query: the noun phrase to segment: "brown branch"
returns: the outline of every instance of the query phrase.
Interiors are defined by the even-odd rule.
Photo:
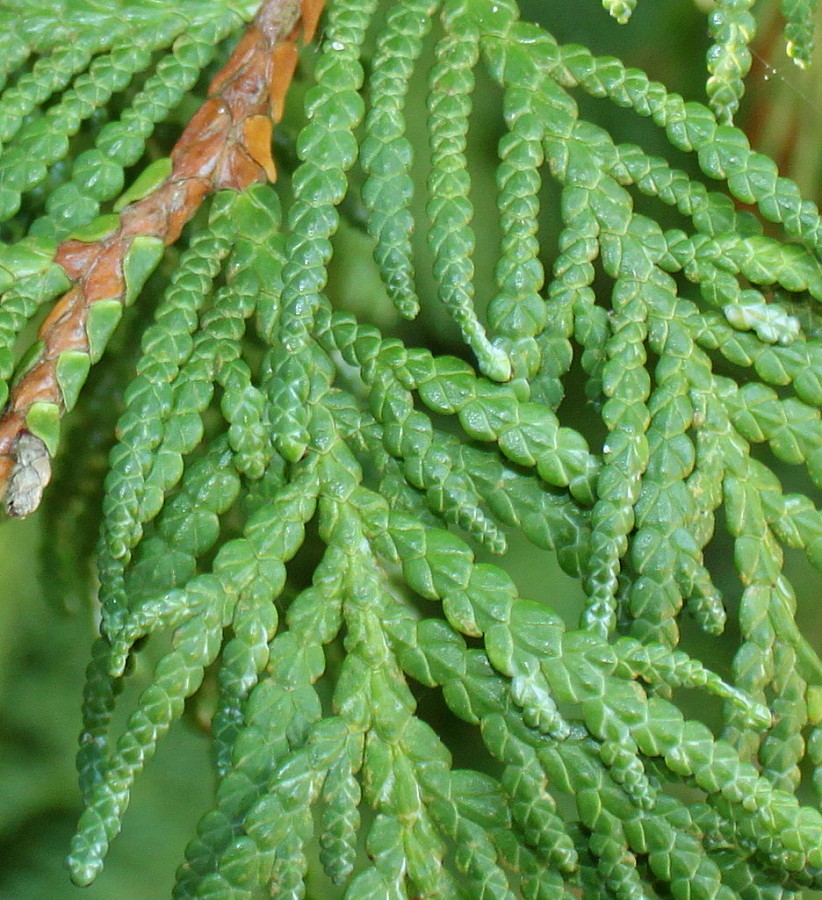
[[[158,238],[166,246],[177,240],[183,228],[210,194],[223,189],[243,190],[254,183],[277,180],[271,152],[272,126],[282,118],[284,97],[295,71],[298,39],[311,40],[325,0],[266,0],[225,66],[211,81],[206,101],[191,120],[172,150],[170,175],[149,194],[123,208],[117,230],[96,242],[69,239],[59,245],[56,258],[74,284],[56,303],[37,334],[44,345],[35,364],[17,381],[0,421],[0,496],[6,495],[6,513],[16,517],[26,516],[37,508],[50,475],[50,454],[44,441],[32,434],[27,419],[34,404],[47,404],[62,416],[67,405],[57,376],[58,359],[67,352],[89,354],[88,312],[97,301],[126,300],[124,261],[136,237]]]

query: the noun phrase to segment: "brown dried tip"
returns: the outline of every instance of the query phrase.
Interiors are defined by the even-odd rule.
[[[24,518],[36,510],[40,503],[45,489],[51,478],[52,472],[50,455],[43,441],[25,430],[19,436],[15,445],[15,460],[9,477],[5,503],[5,512],[11,517]]]

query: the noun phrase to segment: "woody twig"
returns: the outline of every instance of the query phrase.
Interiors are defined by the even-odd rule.
[[[19,518],[35,511],[51,476],[51,459],[56,451],[61,417],[74,403],[91,364],[99,358],[124,305],[131,302],[162,255],[163,249],[177,240],[183,228],[210,194],[227,189],[240,191],[257,182],[277,180],[271,147],[273,127],[282,118],[284,99],[297,63],[298,41],[311,41],[325,0],[266,0],[225,66],[211,81],[207,98],[177,141],[169,159],[159,163],[166,175],[146,195],[130,201],[121,209],[112,229],[96,240],[68,239],[59,245],[56,258],[74,285],[56,303],[37,333],[41,348],[35,361],[14,385],[0,422],[0,496],[5,495],[6,513]]]

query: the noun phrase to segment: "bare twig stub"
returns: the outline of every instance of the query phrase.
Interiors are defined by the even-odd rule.
[[[240,191],[257,182],[277,179],[270,148],[273,126],[282,116],[284,98],[295,69],[299,40],[311,40],[325,0],[267,0],[221,71],[212,79],[207,98],[173,148],[165,177],[145,195],[126,204],[112,230],[96,241],[69,239],[59,245],[56,258],[74,284],[56,303],[37,334],[42,347],[36,360],[14,386],[0,422],[0,495],[5,494],[6,513],[20,518],[36,510],[51,473],[49,458],[56,450],[60,416],[73,404],[91,362],[97,360],[103,348],[90,327],[97,306],[100,317],[116,322],[118,307],[131,301],[161,257],[163,248],[173,243],[205,199],[216,191],[227,189]],[[33,437],[38,443],[37,465],[31,464]]]

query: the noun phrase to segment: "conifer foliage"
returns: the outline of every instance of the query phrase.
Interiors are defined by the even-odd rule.
[[[822,518],[814,500],[822,483],[822,334],[815,304],[822,299],[822,218],[735,125],[754,28],[750,0],[717,0],[712,16],[706,104],[685,100],[643,74],[522,20],[515,0],[327,0],[311,72],[302,72],[303,120],[280,187],[271,147],[301,47],[313,40],[323,0],[122,0],[0,1],[0,293],[0,375],[3,379],[0,465],[9,516],[29,515],[47,492],[64,413],[79,405],[90,366],[114,364],[104,351],[126,308],[160,294],[126,393],[110,457],[96,551],[102,629],[88,670],[78,764],[85,807],[68,859],[73,880],[86,885],[99,873],[141,769],[207,677],[215,697],[209,720],[217,790],[178,871],[175,898],[517,898],[775,898],[822,885],[822,663],[796,621],[804,603],[782,569],[787,547],[822,569]],[[344,200],[358,207],[385,290],[403,319],[420,316],[420,266],[431,266],[438,296],[465,342],[461,359],[385,334],[327,299],[328,268]],[[479,70],[503,99],[496,179],[499,244],[493,299],[478,309],[469,125]],[[585,589],[577,627],[567,628],[546,597],[522,598],[504,564],[507,535],[552,552]],[[579,112],[585,94],[652,120],[684,170],[614,136]],[[432,693],[474,735],[476,768],[455,766],[446,735],[416,713],[419,698]],[[739,634],[726,678],[679,646],[689,621],[709,635]],[[118,696],[145,638],[165,648],[127,717],[116,718]],[[802,65],[811,59],[813,0],[783,2],[789,52]],[[604,439],[586,440],[561,406],[571,380],[582,377]],[[738,596],[724,599],[705,550],[719,532],[732,548]],[[543,239],[539,214],[548,183],[556,185],[562,229],[555,247]],[[427,117],[411,124],[406,108],[412,81],[427,77]],[[310,583],[296,585],[289,572],[307,540],[317,554]],[[167,146],[167,123],[195,96],[202,105]],[[627,23],[636,3],[602,0],[612,17]],[[49,307],[29,348],[26,324]],[[500,554],[499,565],[477,561],[478,547]],[[715,703],[719,724],[697,714]]]

